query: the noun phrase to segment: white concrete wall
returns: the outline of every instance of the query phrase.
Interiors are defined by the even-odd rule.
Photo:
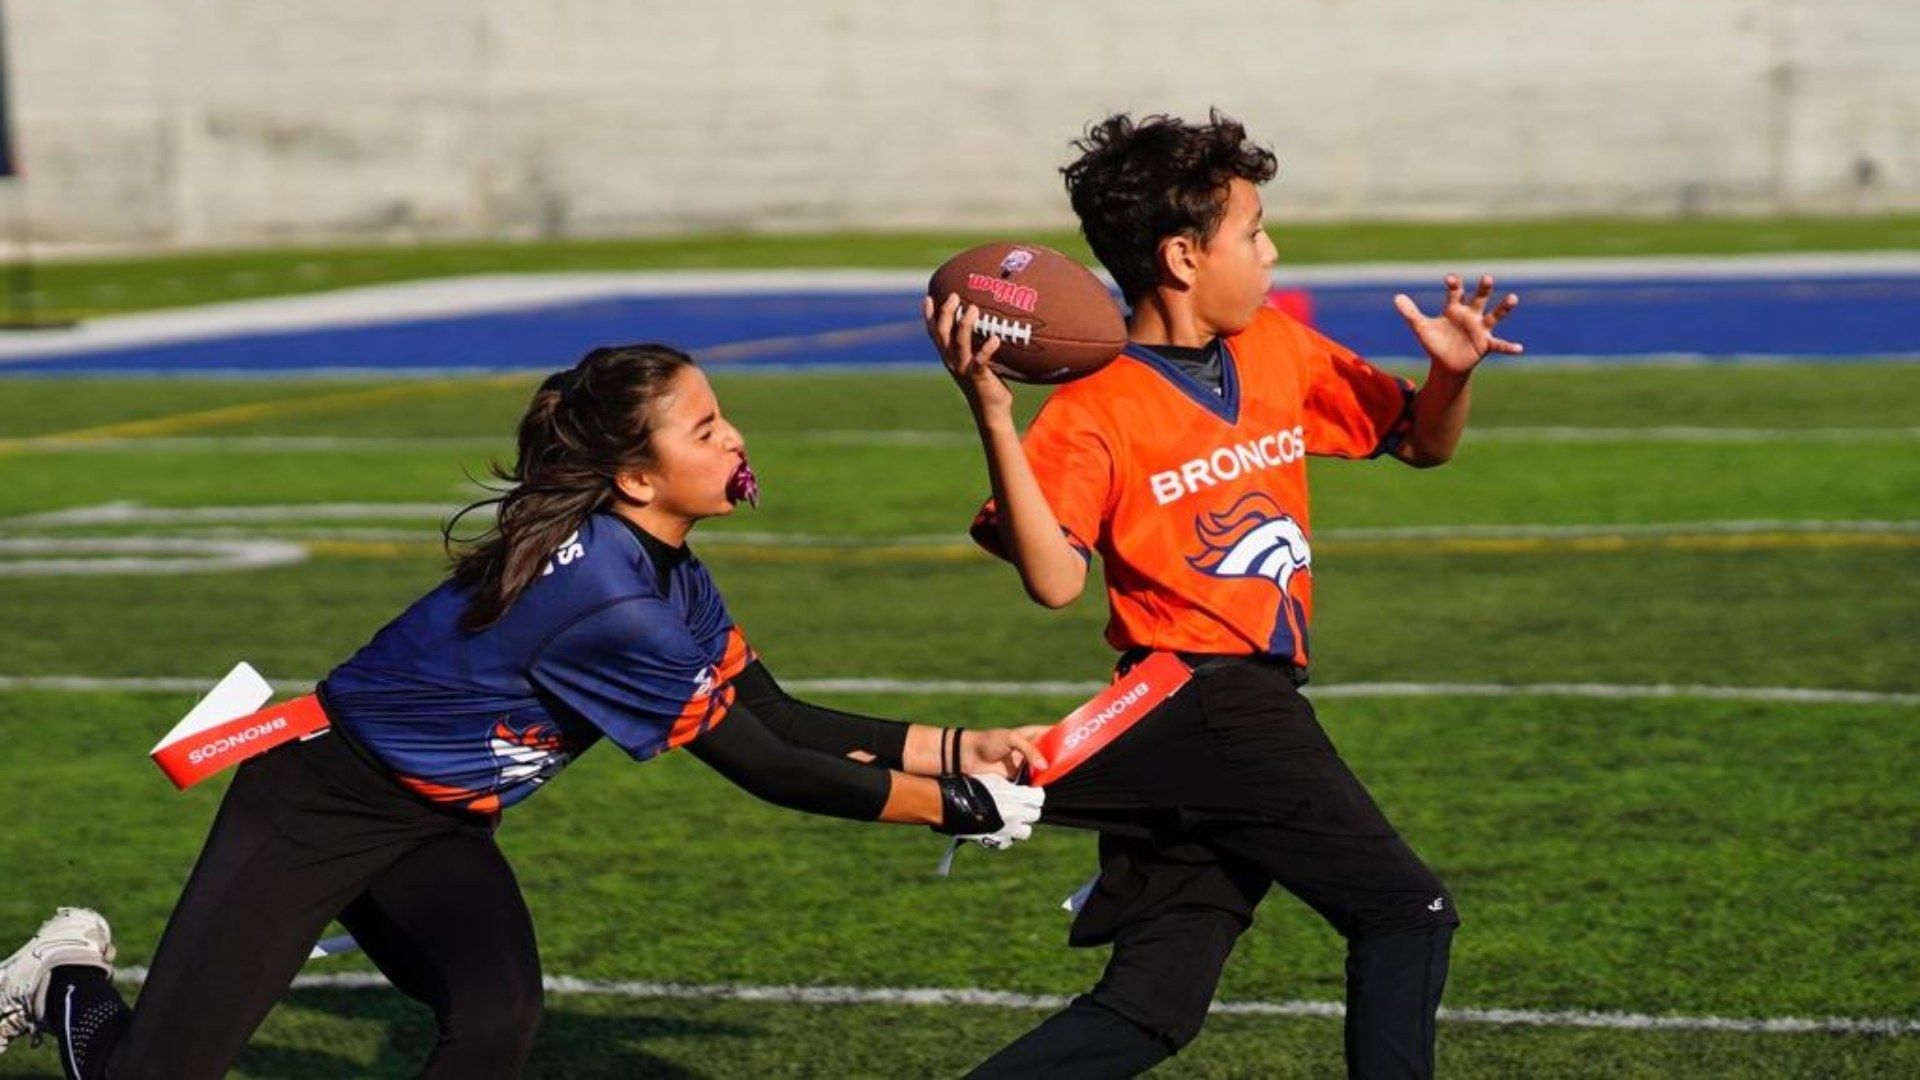
[[[1215,104],[1242,118],[1281,155],[1282,177],[1267,199],[1276,217],[1378,217],[1920,209],[1920,3],[1915,0],[1491,0],[1477,5],[1377,0],[430,0],[6,0],[16,149],[28,175],[0,197],[23,200],[37,240],[203,246],[296,239],[627,234],[732,229],[1065,224],[1069,219],[1056,171],[1085,122],[1117,109],[1199,115]]]

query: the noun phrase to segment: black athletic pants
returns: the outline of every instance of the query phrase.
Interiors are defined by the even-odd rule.
[[[70,1048],[88,1077],[190,1079],[223,1077],[260,1022],[285,992],[329,921],[338,917],[394,986],[435,1010],[440,1035],[422,1075],[467,1078],[518,1076],[530,1051],[541,1010],[541,976],[532,924],[511,870],[494,843],[491,819],[432,806],[404,789],[336,731],[275,749],[240,766],[158,948],[136,1006],[123,1022],[86,1024],[95,1040]]]
[[[1049,788],[1045,821],[1100,829],[1101,876],[1072,929],[1074,946],[1113,943],[1111,962],[1095,988],[978,1067],[974,1077],[1119,1077],[1139,1074],[1187,1045],[1200,1031],[1225,962],[1271,885],[1276,882],[1311,906],[1348,940],[1346,1052],[1350,1077],[1424,1077],[1433,1073],[1434,1019],[1446,978],[1450,937],[1459,920],[1444,886],[1403,841],[1337,753],[1287,669],[1248,661],[1212,659],[1199,662],[1192,682],[1093,760]]]

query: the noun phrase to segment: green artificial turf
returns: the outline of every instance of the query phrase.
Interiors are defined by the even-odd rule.
[[[1911,521],[1920,483],[1910,411],[1920,367],[1494,369],[1478,383],[1475,435],[1450,467],[1424,473],[1389,463],[1315,463],[1316,689],[1325,726],[1395,822],[1452,886],[1464,917],[1447,998],[1452,1007],[1734,1017],[1920,1018],[1919,793],[1909,775],[1920,754],[1920,567],[1911,530],[1870,535],[1800,522]],[[321,675],[440,574],[434,527],[509,432],[527,380],[466,380],[423,395],[418,383],[10,379],[1,395],[0,538],[284,536],[315,545],[307,562],[268,570],[197,575],[0,576],[0,676],[215,676],[242,657],[281,679]],[[501,835],[537,919],[547,972],[608,981],[980,988],[1066,996],[1098,976],[1101,954],[1066,949],[1059,902],[1092,868],[1090,837],[1053,830],[1002,856],[966,851],[950,880],[931,874],[942,844],[924,832],[806,818],[759,805],[683,754],[637,767],[602,747],[506,819]],[[719,375],[716,386],[761,463],[768,504],[694,534],[737,616],[782,678],[1098,680],[1109,662],[1098,588],[1061,613],[1027,604],[1009,571],[965,547],[961,533],[984,484],[958,395],[936,375]],[[0,741],[9,823],[0,931],[22,938],[54,903],[97,903],[114,919],[126,964],[145,963],[211,816],[223,782],[176,794],[143,757],[192,694],[26,689],[0,687]],[[838,1005],[551,995],[532,1076],[952,1076],[1040,1018],[1031,1009]],[[1882,1036],[1597,1029],[1444,1023],[1441,1068],[1461,1076],[1884,1076],[1920,1071],[1920,1039]],[[291,994],[240,1061],[242,1076],[405,1076],[431,1043],[431,1017],[391,991],[312,989]],[[1342,944],[1297,902],[1276,895],[1240,945],[1219,992],[1226,1001],[1338,1000]],[[1225,1015],[1159,1076],[1323,1076],[1340,1071],[1337,1020]],[[1862,704],[1668,698],[1341,696],[1359,682],[1655,684],[1846,689],[1910,696]],[[73,526],[26,516],[115,502],[174,508],[419,503],[415,515]],[[824,696],[846,707],[969,726],[1050,719],[1074,705],[1075,695],[962,696],[906,693]],[[1473,548],[1445,526],[1593,525],[1602,543],[1547,538]],[[0,1058],[0,1075],[55,1075],[52,1054],[20,1048]],[[1341,539],[1342,529],[1442,526],[1434,536]],[[1729,520],[1787,522],[1746,538],[1713,531]],[[314,972],[365,971],[352,957],[315,963]],[[1692,526],[1672,538],[1613,526]],[[48,439],[104,429],[117,443]],[[280,402],[256,415],[208,410]]]

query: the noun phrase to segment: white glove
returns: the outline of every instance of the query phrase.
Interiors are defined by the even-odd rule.
[[[989,833],[957,835],[957,840],[974,842],[993,850],[1002,850],[1031,837],[1034,825],[1040,818],[1046,793],[1041,788],[1015,784],[998,776],[979,774],[972,777],[988,790],[1003,824],[999,829]]]

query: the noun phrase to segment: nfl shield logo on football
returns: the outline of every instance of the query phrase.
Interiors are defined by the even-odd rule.
[[[1000,265],[1000,273],[1003,278],[1015,275],[1027,268],[1032,262],[1034,258],[1034,252],[1021,248],[1014,248],[1005,257]]]

